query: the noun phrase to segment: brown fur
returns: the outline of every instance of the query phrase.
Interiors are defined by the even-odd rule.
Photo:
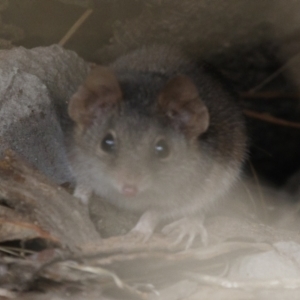
[[[190,138],[196,138],[206,131],[209,125],[209,114],[207,109],[200,97],[197,89],[191,79],[183,75],[174,76],[165,86],[158,97],[158,112],[166,116],[173,122]]]
[[[69,103],[68,113],[72,120],[76,122],[79,125],[85,127],[90,125],[95,117],[95,113],[100,110],[104,111],[109,108],[116,106],[121,100],[122,94],[118,81],[112,70],[106,67],[99,66],[94,68],[93,68],[87,79],[77,92],[71,99]]]

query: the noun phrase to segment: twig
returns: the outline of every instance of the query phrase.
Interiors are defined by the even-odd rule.
[[[277,98],[294,99],[298,100],[300,99],[300,95],[296,93],[283,93],[276,91],[267,91],[263,92],[259,92],[254,94],[253,93],[245,92],[238,93],[241,98],[248,99],[254,99],[273,100]]]
[[[285,64],[272,74],[268,77],[262,82],[258,85],[249,90],[248,93],[254,93],[261,89],[262,88],[267,84],[270,82],[279,75],[291,64],[296,60],[300,58],[300,53],[297,54],[286,62]]]
[[[68,41],[75,33],[78,29],[86,20],[91,14],[94,11],[91,9],[87,9],[83,14],[73,25],[65,35],[59,42],[58,44],[63,47]]]
[[[259,180],[255,169],[252,163],[249,160],[249,165],[252,173],[253,175],[254,181],[256,185],[258,193],[263,209],[263,216],[265,219],[267,214],[266,207],[266,203],[265,198],[263,194]]]
[[[266,113],[260,113],[250,110],[243,110],[243,112],[246,116],[257,119],[267,122],[283,126],[295,128],[300,129],[300,123],[296,122],[289,121],[282,119],[274,117]]]
[[[193,273],[186,273],[190,278],[198,282],[232,289],[242,289],[240,288],[247,289],[277,288],[292,289],[296,289],[300,287],[300,278],[297,277],[293,278],[285,278],[277,279],[277,278],[266,280],[258,279],[260,280],[231,280],[223,278],[212,276]]]
[[[246,184],[242,181],[241,180],[241,185],[244,189],[245,190],[248,197],[253,206],[253,208],[257,215],[257,206],[255,201],[254,198],[253,198],[251,193]]]
[[[22,254],[33,254],[37,253],[36,251],[20,248],[15,247],[1,246],[0,248],[0,252],[2,252],[10,254],[17,257],[21,257],[25,256]]]
[[[68,259],[82,260],[91,265],[109,265],[117,262],[132,261],[138,259],[142,259],[153,258],[168,261],[181,261],[193,259],[196,260],[203,261],[215,258],[236,251],[240,251],[246,249],[253,249],[257,251],[269,251],[273,249],[269,244],[265,243],[239,242],[223,242],[225,243],[204,247],[206,248],[201,248],[191,249],[179,252],[172,252],[167,249],[155,250],[157,249],[150,249],[146,247],[140,251],[136,251],[136,249],[129,249],[123,248],[123,251],[119,248],[114,248],[119,250],[119,254],[112,249],[110,254],[107,250],[102,252],[101,249],[96,253],[89,256],[86,255],[74,257]],[[104,250],[105,246],[106,240],[102,240]],[[119,240],[123,237],[117,237]],[[115,237],[109,239],[117,239]]]
[[[104,276],[109,277],[113,280],[117,287],[122,288],[124,288],[125,284],[122,281],[115,273],[111,272],[110,271],[100,267],[96,267],[85,265],[81,265],[74,261],[65,261],[67,262],[62,262],[61,264],[71,269],[77,270],[88,273],[93,274],[99,276]]]

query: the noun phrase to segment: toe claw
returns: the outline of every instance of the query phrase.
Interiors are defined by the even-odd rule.
[[[187,242],[185,246],[185,250],[187,250],[191,247],[194,242],[196,236],[194,235],[196,234],[191,234],[193,235],[190,235]]]
[[[207,239],[208,241],[207,232],[203,224],[203,220],[195,219],[190,219],[184,218],[180,220],[179,220],[167,225],[162,229],[162,233],[169,236],[173,237],[173,239],[175,235],[175,241],[171,244],[173,245],[177,245],[181,244],[184,240],[186,237],[187,241],[185,243],[185,249],[189,249],[192,245],[194,242],[195,238],[199,235],[201,236],[201,240],[203,244],[203,245],[207,245]]]

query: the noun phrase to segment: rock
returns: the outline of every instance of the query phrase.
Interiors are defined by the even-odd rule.
[[[73,52],[55,45],[48,47],[41,47],[30,50],[21,47],[10,50],[0,50],[0,137],[1,141],[0,154],[9,148],[13,150],[57,183],[70,182],[72,178],[69,168],[65,151],[61,119],[66,113],[66,106],[69,99],[88,72],[89,66]]]

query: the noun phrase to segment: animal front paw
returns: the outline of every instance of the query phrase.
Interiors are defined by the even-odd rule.
[[[81,203],[85,205],[87,205],[91,196],[93,191],[88,187],[84,185],[78,184],[75,189],[73,195],[73,196],[79,199],[80,199]]]
[[[191,218],[190,219],[186,218],[181,219],[167,225],[162,229],[162,233],[171,237],[174,239],[175,237],[174,245],[177,245],[181,243],[186,239],[185,249],[190,248],[194,242],[195,238],[200,235],[203,245],[207,245],[207,239],[208,241],[207,232],[203,224],[203,219]]]
[[[148,241],[149,239],[152,235],[158,222],[158,217],[157,213],[154,212],[149,210],[144,213],[141,217],[138,222],[135,226],[126,236],[132,238],[137,241],[144,242]]]

